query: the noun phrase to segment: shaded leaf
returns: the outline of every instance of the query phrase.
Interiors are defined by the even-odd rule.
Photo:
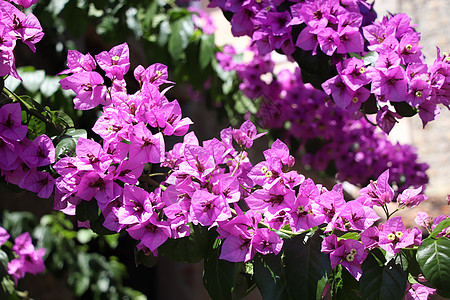
[[[220,251],[220,247],[210,250],[207,256],[205,257],[204,262],[203,283],[210,296],[213,300],[226,300],[231,299],[235,280],[236,267],[235,263],[220,259],[219,260]]]
[[[135,248],[135,253],[134,251],[135,256],[135,260],[136,266],[137,267],[141,264],[142,264],[147,267],[151,267],[155,266],[158,261],[158,257],[156,257],[150,252],[149,254],[145,254],[142,250],[137,250],[137,248]]]
[[[337,265],[330,273],[329,278],[330,292],[333,300],[345,300],[350,299],[354,300],[361,299],[359,291],[360,287],[359,283],[346,269],[341,266],[343,265]]]
[[[258,288],[263,298],[269,300],[275,300],[290,299],[290,298],[287,292],[286,284],[286,280],[283,273],[283,268],[281,258],[281,254],[276,256],[272,254],[264,256],[257,254],[253,260],[253,270],[254,274],[253,276],[253,280]]]
[[[233,292],[232,299],[240,299],[244,297],[254,290],[256,286],[252,279],[253,275],[253,264],[250,262],[245,263],[241,262],[236,264],[236,277]]]
[[[201,261],[205,256],[208,250],[208,246],[211,240],[216,238],[214,232],[210,231],[205,227],[201,226],[191,226],[191,233],[189,236],[177,239],[169,239],[162,245],[159,248],[160,253],[166,255],[173,260],[182,262],[195,263]]]
[[[321,299],[322,294],[328,279],[328,275],[331,270],[329,255],[321,252],[322,238],[317,231],[311,235],[309,234],[302,234],[297,236],[292,239],[285,242],[283,260],[287,286],[289,293],[295,297],[302,294],[302,299]]]
[[[407,272],[403,270],[401,264],[396,263],[395,259],[391,259],[387,264],[382,252],[378,249],[374,249],[369,254],[362,265],[363,274],[360,280],[361,294],[364,299],[380,299],[387,300],[392,299],[394,300],[401,299],[405,291],[407,279]]]

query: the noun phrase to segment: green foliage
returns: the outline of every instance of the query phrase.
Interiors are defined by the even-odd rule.
[[[302,299],[320,300],[324,289],[328,279],[328,275],[331,269],[329,255],[321,252],[322,237],[320,236],[318,231],[299,235],[285,242],[283,249],[283,259],[286,276],[286,281],[289,292],[295,298],[302,294]]]
[[[167,256],[173,260],[176,261],[192,263],[200,262],[207,254],[208,250],[208,246],[210,245],[211,241],[215,239],[216,235],[214,231],[209,231],[206,227],[200,226],[195,226],[191,224],[191,232],[189,236],[178,239],[168,239],[164,244],[159,247],[159,252]]]
[[[387,261],[380,249],[376,248],[369,253],[362,265],[363,274],[360,280],[361,294],[363,298],[372,300],[379,299],[384,299],[388,300],[401,299],[405,291],[407,279],[408,278],[407,273],[394,257],[391,260]]]
[[[330,292],[333,300],[361,299],[360,290],[360,284],[346,269],[341,266],[343,265],[337,265],[331,272],[329,278]]]
[[[236,264],[228,261],[219,259],[220,253],[220,247],[216,241],[213,248],[207,255],[204,260],[204,266],[203,281],[204,285],[208,292],[210,296],[213,300],[222,300],[231,299],[234,286],[236,278]]]
[[[436,288],[439,294],[445,297],[450,297],[450,239],[443,237],[436,239],[432,237],[424,238],[422,245],[418,247],[417,256],[417,260],[423,272],[423,274],[429,283]]]
[[[44,215],[38,223],[31,213],[23,212],[3,212],[3,227],[14,237],[26,231],[31,232],[37,248],[46,248],[45,260],[46,270],[56,276],[67,276],[67,284],[76,296],[84,296],[89,295],[89,299],[127,299],[147,299],[141,293],[123,285],[123,281],[127,274],[126,266],[113,256],[106,257],[98,253],[90,252],[90,244],[96,244],[117,247],[118,233],[107,240],[102,236],[98,235],[87,229],[76,230],[70,220],[62,213],[55,213]],[[9,276],[5,276],[7,268],[8,257],[6,253],[0,250],[0,275],[3,279],[2,286],[9,294],[20,293],[14,290],[14,282]]]
[[[331,269],[328,255],[320,252],[322,239],[318,231],[298,235],[291,239],[286,241],[281,253],[277,255],[269,255],[265,256],[257,255],[254,259],[254,274],[253,279],[261,293],[264,299],[305,299],[321,299]]]
[[[254,266],[253,268],[254,272],[253,279],[261,294],[264,299],[274,299],[272,300],[290,299],[287,289],[285,276],[283,272],[283,267],[281,257],[281,255],[274,256],[273,254],[264,256],[257,254],[253,260]]]

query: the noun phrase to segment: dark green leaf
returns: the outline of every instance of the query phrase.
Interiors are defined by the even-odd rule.
[[[387,300],[392,299],[394,300],[401,299],[405,291],[407,279],[407,272],[403,270],[402,266],[395,261],[395,259],[392,259],[385,265],[385,259],[382,253],[379,249],[373,249],[368,255],[362,265],[363,274],[360,281],[361,292],[363,299],[371,299]]]
[[[205,257],[204,262],[203,283],[210,296],[213,300],[226,300],[231,299],[232,295],[233,288],[235,283],[236,267],[235,263],[220,259],[219,260],[220,251],[220,247],[210,250],[207,256]]]
[[[245,263],[241,262],[236,264],[236,277],[233,292],[232,299],[240,299],[245,296],[249,294],[256,286],[252,279],[253,275],[253,264],[250,262]]]
[[[84,10],[78,7],[77,4],[78,1],[69,1],[65,6],[63,11],[65,18],[64,18],[66,26],[68,32],[75,37],[81,37],[85,33],[88,26],[87,11]]]
[[[67,130],[58,143],[55,148],[56,161],[67,155],[68,156],[75,156],[75,151],[78,140],[80,137],[87,138],[87,132],[83,129],[72,129],[72,128]]]
[[[169,239],[162,245],[159,248],[160,253],[163,254],[176,261],[194,263],[201,261],[205,256],[208,250],[208,246],[211,240],[215,239],[215,235],[213,231],[208,231],[207,227],[199,226],[191,226],[191,233],[188,237],[184,237],[179,239]]]
[[[99,214],[99,211],[98,206],[95,200],[90,200],[92,201],[81,201],[81,203],[76,206],[76,216],[77,220],[84,222],[87,221],[93,221],[97,219]]]
[[[146,255],[143,251],[138,251],[135,247],[135,259],[136,267],[137,267],[141,264],[142,264],[147,267],[151,267],[155,266],[158,261],[158,257],[155,257],[150,251],[150,253]]]
[[[279,300],[290,299],[287,291],[286,284],[286,280],[283,273],[283,267],[281,258],[281,254],[276,256],[272,254],[264,256],[257,254],[253,260],[254,264],[253,269],[254,274],[253,276],[253,280],[258,288],[263,298],[267,300]]]
[[[402,249],[402,253],[403,253],[408,263],[408,272],[412,275],[416,277],[420,274],[422,273],[422,272],[418,263],[416,259],[417,249],[413,249],[405,248],[406,249]]]
[[[354,300],[361,299],[359,291],[360,288],[359,283],[342,265],[337,265],[331,272],[329,276],[329,282],[331,295],[333,300],[346,300],[350,299]]]
[[[72,120],[67,114],[62,111],[51,111],[52,115],[53,122],[57,124],[59,124],[65,127],[73,127],[74,125],[73,121]],[[83,131],[85,132],[84,129]]]
[[[57,161],[62,158],[66,156],[71,156],[71,157],[75,156],[75,151],[77,142],[75,139],[71,138],[64,138],[56,145],[55,150],[55,156]]]
[[[27,136],[30,140],[34,140],[37,137],[46,133],[46,123],[34,116],[30,116],[27,123],[28,127],[28,131]]]
[[[450,238],[442,237],[438,239],[426,238],[418,249],[416,258],[423,272],[423,274],[429,283],[435,288],[436,288],[439,294],[445,297],[450,297]]]
[[[321,299],[323,291],[327,282],[331,268],[330,264],[329,255],[321,252],[322,238],[317,231],[312,235],[302,234],[297,236],[292,239],[285,242],[283,260],[286,277],[287,287],[291,295],[302,295],[302,299]]]

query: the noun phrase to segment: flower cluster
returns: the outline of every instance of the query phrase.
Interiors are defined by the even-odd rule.
[[[98,89],[104,89],[106,96],[99,103],[104,103],[103,112],[92,129],[103,138],[102,144],[80,137],[76,147],[76,157],[64,157],[53,166],[59,175],[56,186],[55,208],[72,214],[79,203],[95,199],[105,218],[104,226],[113,231],[126,230],[130,236],[139,241],[137,248],[156,255],[159,247],[169,238],[176,239],[191,235],[191,224],[216,228],[222,243],[220,258],[235,262],[251,260],[255,254],[279,254],[284,242],[276,232],[288,228],[293,235],[327,223],[324,232],[362,231],[361,241],[339,242],[334,234],[325,241],[335,266],[340,262],[358,279],[359,267],[365,256],[364,248],[381,247],[396,254],[400,248],[421,244],[421,235],[418,230],[406,231],[399,218],[392,218],[386,223],[377,227],[373,225],[379,218],[373,209],[374,205],[383,206],[394,200],[394,193],[388,184],[389,172],[384,172],[376,182],[371,182],[358,199],[346,203],[340,183],[330,190],[290,169],[295,165],[294,157],[290,155],[287,145],[278,139],[263,153],[265,160],[254,165],[249,161],[247,151],[259,135],[253,122],[245,121],[239,129],[228,128],[221,131],[220,139],[214,138],[200,143],[193,132],[188,133],[189,119],[181,117],[181,110],[177,101],[169,102],[160,89],[162,84],[169,83],[165,66],[158,64],[145,69],[139,65],[134,73],[142,88],[132,95],[126,93],[123,77],[128,68],[122,68],[112,76],[101,57],[115,57],[112,62],[122,61],[122,65],[128,65],[128,47],[124,43],[96,57],[99,65],[111,79],[111,86],[98,85]],[[81,86],[89,84],[90,77],[81,75],[93,72],[95,65],[90,69],[78,68],[90,56],[72,53],[68,56],[78,58],[69,64],[68,72],[73,74],[61,80],[61,86],[75,90],[81,108],[90,97],[83,98],[78,95],[86,92]],[[407,189],[398,197],[405,206],[415,205],[426,199],[419,190]],[[152,178],[153,174],[144,170],[146,164],[168,168],[164,181],[159,183]],[[170,152],[165,149],[165,137],[172,135],[184,136],[183,142],[175,144]],[[72,77],[85,78],[85,82],[71,81]],[[373,240],[379,234],[381,239]]]
[[[364,35],[369,44],[368,49],[374,51],[377,57],[373,65],[369,65],[362,59],[354,57],[338,62],[336,66],[338,74],[323,83],[322,87],[327,94],[332,96],[337,106],[347,109],[351,112],[359,110],[362,104],[373,94],[380,105],[377,115],[377,123],[387,134],[393,127],[397,119],[402,117],[389,109],[386,102],[400,102],[404,101],[414,108],[418,110],[424,126],[430,121],[435,119],[439,113],[439,109],[436,105],[440,103],[448,106],[449,92],[448,86],[450,82],[447,77],[450,72],[450,62],[447,55],[441,57],[439,49],[436,61],[429,68],[424,62],[424,58],[419,46],[420,34],[413,30],[409,23],[411,19],[405,14],[398,14],[363,28]]]
[[[232,0],[214,0],[209,5],[213,7],[219,7],[223,10],[232,13],[231,23],[234,36],[249,35],[252,39],[252,43],[261,55],[267,54],[274,50],[281,50],[288,56],[298,57],[301,50],[316,55],[318,51],[332,57],[329,63],[336,68],[337,75],[323,82],[322,88],[331,97],[338,107],[354,112],[361,109],[361,105],[371,97],[377,102],[377,125],[388,134],[399,118],[418,111],[424,126],[430,121],[436,119],[440,110],[437,104],[449,105],[450,61],[447,54],[441,56],[439,48],[436,61],[429,67],[424,63],[424,58],[419,46],[420,34],[414,30],[409,17],[405,14],[400,14],[389,17],[384,17],[382,21],[374,22],[376,15],[371,4],[361,0],[341,1],[329,0],[317,1],[309,0],[296,3],[285,1],[247,1],[242,5]],[[409,105],[409,112],[399,106],[395,112],[391,110],[388,101],[392,103],[405,102]],[[362,59],[370,56],[375,59]]]
[[[45,249],[41,249],[35,250],[30,234],[27,232],[25,232],[15,238],[13,247],[12,248],[15,254],[16,258],[12,259],[8,264],[8,272],[13,278],[17,286],[18,280],[24,277],[26,273],[36,274],[41,273],[45,270],[45,266],[43,261],[43,257],[45,254]],[[10,236],[4,228],[0,227],[0,246],[4,244],[9,240]]]
[[[331,220],[327,220],[326,232],[336,230],[341,232],[356,231],[360,233],[360,241],[349,239],[339,239],[334,233],[326,237],[322,244],[322,252],[330,254],[331,264],[333,268],[338,264],[342,264],[358,281],[362,273],[360,266],[367,254],[364,249],[368,249],[381,248],[387,252],[394,254],[400,253],[400,249],[421,245],[422,241],[422,233],[418,228],[406,229],[402,221],[401,217],[390,217],[399,209],[405,208],[398,199],[414,193],[415,189],[406,189],[402,194],[397,196],[397,202],[399,202],[399,208],[395,211],[390,213],[387,208],[387,204],[395,200],[395,194],[393,189],[389,185],[389,169],[381,174],[375,182],[372,181],[368,186],[360,190],[360,197],[354,200],[346,202],[339,202],[334,195],[328,197],[334,199],[334,205],[328,205],[328,211],[333,209],[333,215]],[[388,220],[384,223],[375,224],[379,217],[372,208],[379,205],[386,213]],[[416,198],[418,200],[408,207],[413,207],[427,199],[425,195],[417,193]]]
[[[274,64],[269,55],[259,56],[255,53],[252,61],[246,63],[233,61],[236,52],[230,45],[216,55],[221,67],[225,70],[237,70],[238,77],[243,82],[238,86],[248,98],[262,102],[256,116],[260,125],[265,128],[270,129],[284,130],[286,140],[295,139],[306,152],[302,159],[303,163],[311,166],[317,170],[326,170],[332,163],[337,170],[337,179],[360,185],[366,184],[370,179],[378,176],[389,166],[391,172],[390,183],[395,183],[403,189],[411,185],[418,187],[424,184],[428,181],[425,171],[429,168],[427,164],[417,162],[417,155],[414,148],[409,145],[394,144],[387,139],[387,135],[376,128],[363,118],[354,118],[355,114],[341,108],[327,100],[327,95],[308,84],[303,84],[300,69],[296,67],[295,71],[285,70],[274,73]],[[248,50],[254,51],[254,47]]]
[[[54,180],[50,173],[43,171],[42,169],[55,162],[55,148],[51,139],[44,134],[37,137],[31,142],[26,136],[27,132],[27,126],[21,124],[22,120],[22,115],[20,103],[10,103],[0,107],[0,152],[2,156],[2,160],[0,160],[0,169],[1,175],[5,177],[6,182],[17,185],[21,188],[35,193],[42,198],[49,198],[53,192],[54,184]]]
[[[4,0],[0,0],[0,34],[1,38],[0,49],[0,76],[11,75],[16,78],[21,80],[21,79],[16,70],[14,55],[13,51],[16,45],[17,38],[19,39],[29,47],[34,53],[36,51],[35,44],[41,40],[44,34],[38,19],[31,13],[26,14],[21,11],[15,6]],[[10,2],[12,2],[25,8],[29,7],[37,2],[37,0],[15,0]]]
[[[418,212],[417,217],[416,215],[415,221],[418,225],[424,227],[428,232],[432,232],[436,227],[439,223],[449,218],[449,216],[445,215],[440,215],[435,218],[433,218],[428,214],[425,212]],[[445,228],[444,228],[435,236],[438,238],[443,236],[450,237],[450,226]]]

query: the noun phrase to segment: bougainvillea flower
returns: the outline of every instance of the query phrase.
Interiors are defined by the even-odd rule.
[[[68,69],[64,70],[58,74],[67,74],[72,73],[87,72],[94,71],[96,67],[96,63],[93,57],[89,53],[84,55],[81,53],[75,50],[68,50],[67,59],[67,61]]]
[[[70,76],[64,78],[60,80],[61,88],[66,90],[71,89],[76,93],[76,97],[73,100],[75,105],[75,109],[88,110],[93,108],[100,104],[107,104],[107,101],[105,101],[106,95],[106,88],[103,84],[104,81],[102,76],[99,73],[91,71],[93,72],[88,72],[76,73]]]
[[[418,205],[429,198],[426,195],[422,194],[423,186],[422,186],[416,189],[408,189],[404,190],[400,195],[399,194],[397,200],[400,206],[413,207],[417,206]]]
[[[10,103],[3,105],[0,109],[0,134],[3,138],[8,139],[12,141],[19,141],[23,139],[26,135],[27,131],[27,126],[21,124],[22,118],[21,108],[19,103]]]
[[[118,80],[122,80],[124,75],[128,72],[130,66],[129,59],[129,48],[127,43],[123,43],[112,48],[108,51],[104,51],[97,55],[95,57],[100,67],[106,72],[106,76],[112,79],[117,78]]]
[[[383,225],[379,232],[379,246],[388,252],[396,254],[400,252],[402,248],[406,248],[412,246],[417,245],[417,240],[415,236],[423,234],[416,227],[412,230],[407,230],[404,225],[400,216],[396,217],[393,217],[386,221]]]
[[[360,190],[360,194],[367,199],[372,202],[372,205],[377,205],[381,206],[392,201],[394,197],[394,191],[389,184],[389,168],[379,176],[375,182],[371,181],[368,186]]]
[[[2,227],[0,225],[0,246],[6,243],[6,241],[8,241],[10,237],[9,233]]]
[[[153,135],[150,130],[146,127],[144,123],[141,122],[134,126],[134,131],[130,139],[131,143],[129,150],[130,159],[140,161],[144,163],[150,162],[151,163],[161,163],[164,159],[165,146],[163,137],[161,133]]]

